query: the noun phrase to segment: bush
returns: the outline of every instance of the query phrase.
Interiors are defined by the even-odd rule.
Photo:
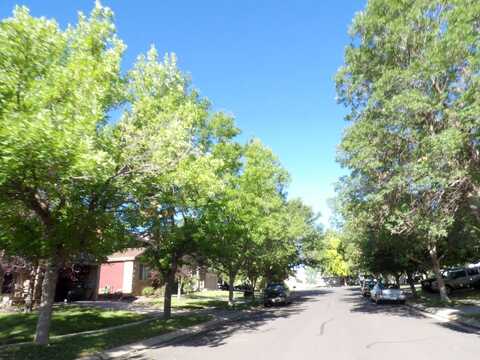
[[[164,292],[165,288],[166,287],[162,286],[157,288],[154,290],[154,295],[157,297],[162,297],[164,296]]]
[[[155,288],[148,286],[150,287],[147,287],[143,288],[142,293],[143,296],[150,296],[154,295],[155,290],[153,289]]]
[[[183,292],[189,294],[187,293],[191,293],[195,291],[196,283],[196,279],[192,277],[188,277],[183,279],[183,285],[182,283]]]

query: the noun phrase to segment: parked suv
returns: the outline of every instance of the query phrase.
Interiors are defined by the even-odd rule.
[[[470,268],[458,268],[445,271],[442,275],[444,279],[446,288],[448,293],[454,290],[458,289],[475,287],[476,288],[480,288],[480,267],[472,267]],[[424,280],[421,284],[423,289],[430,291],[438,291],[439,289],[438,284],[435,278]]]

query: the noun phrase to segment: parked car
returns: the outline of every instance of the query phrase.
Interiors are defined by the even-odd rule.
[[[406,296],[402,290],[396,285],[391,284],[385,285],[379,282],[373,286],[370,292],[371,299],[376,303],[385,302],[390,302],[405,303]]]
[[[289,288],[283,283],[269,283],[264,291],[264,306],[268,306],[280,304],[285,305],[291,303],[291,294]]]
[[[470,268],[459,268],[448,270],[443,272],[442,275],[444,279],[447,293],[450,293],[455,290],[465,288],[480,288],[480,267],[472,267]],[[439,291],[439,287],[436,278],[432,278],[421,281],[421,285],[424,290],[431,291]]]
[[[365,297],[369,297],[370,295],[371,290],[374,286],[375,284],[375,280],[371,279],[367,279],[362,281],[361,290],[363,296]]]
[[[220,290],[228,291],[229,290],[229,286],[228,283],[224,282],[223,283],[219,283],[217,284],[217,288]]]
[[[243,284],[235,285],[234,288],[235,291],[250,291],[252,290],[252,286],[248,284],[244,283]]]

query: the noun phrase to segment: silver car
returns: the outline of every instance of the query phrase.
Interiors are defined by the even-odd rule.
[[[405,303],[406,296],[405,296],[404,292],[395,285],[383,285],[382,283],[378,283],[371,289],[370,293],[371,299],[376,303],[384,302],[388,302]]]

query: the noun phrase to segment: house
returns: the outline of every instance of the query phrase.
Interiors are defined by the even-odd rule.
[[[146,287],[152,285],[149,275],[151,270],[144,264],[140,260],[144,250],[143,248],[131,248],[110,255],[105,263],[101,264],[99,273],[98,286],[98,294],[110,294],[119,293],[137,296],[142,294],[142,290]],[[216,274],[209,272],[203,268],[197,267],[193,269],[191,267],[186,272],[184,268],[182,273],[186,273],[195,274],[196,286],[196,290],[201,290],[206,289],[213,290],[217,288],[218,279]]]

